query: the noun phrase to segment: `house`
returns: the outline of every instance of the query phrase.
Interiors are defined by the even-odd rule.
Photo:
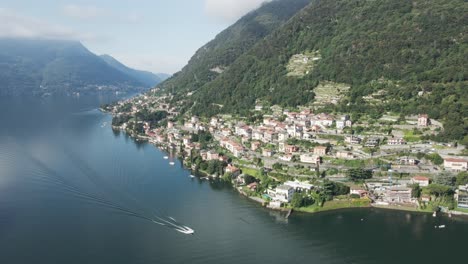
[[[199,122],[199,118],[196,116],[192,116],[191,119],[191,123],[195,123]]]
[[[184,126],[185,128],[190,129],[195,129],[195,124],[194,123],[186,122]]]
[[[366,140],[365,147],[369,147],[373,148],[378,146],[380,141],[380,139],[379,138],[375,138],[371,137],[373,138],[369,138]]]
[[[346,136],[345,138],[345,142],[351,144],[360,144],[362,140],[361,138],[354,136]]]
[[[288,154],[290,154],[299,151],[299,147],[298,147],[294,145],[289,145],[284,143],[284,142],[280,142],[278,146],[278,151],[281,152]]]
[[[233,176],[234,177],[238,177],[236,176],[240,175],[240,170],[236,167],[231,164],[228,164],[228,165],[225,170],[227,172],[232,174]]]
[[[348,151],[338,151],[336,154],[336,158],[347,159],[354,159],[354,157],[353,153],[352,153]]]
[[[263,141],[263,133],[264,133],[263,129],[255,129],[252,133],[252,139],[256,140],[260,140]]]
[[[220,120],[216,117],[212,117],[210,121],[210,125],[214,127],[216,127],[218,125],[219,121]]]
[[[362,198],[367,196],[368,194],[368,193],[364,188],[358,187],[352,187],[350,190],[350,194],[353,194],[358,195]]]
[[[431,201],[431,196],[426,194],[422,194],[424,195],[421,195],[421,201],[426,203]]]
[[[402,145],[406,144],[406,141],[402,138],[390,138],[392,139],[388,139],[387,144],[390,145]]]
[[[456,172],[467,171],[468,165],[468,160],[457,158],[445,158],[444,161],[444,165],[445,169],[450,170]]]
[[[255,141],[251,143],[251,150],[254,151],[255,151],[260,148],[261,144],[260,142],[256,141]]]
[[[215,152],[217,151],[211,150],[207,152],[206,157],[206,158],[208,161],[213,160],[218,160],[219,158],[219,153]]]
[[[185,145],[187,145],[193,142],[191,142],[191,137],[189,136],[187,136],[183,138],[183,144]]]
[[[207,159],[207,155],[208,151],[204,150],[201,150],[200,153],[200,155],[203,161],[206,161]]]
[[[319,164],[320,162],[320,157],[315,155],[307,154],[302,154],[300,157],[300,161],[304,163]]]
[[[224,128],[221,130],[221,134],[226,137],[230,135],[231,135],[231,130],[228,128]]]
[[[293,160],[292,159],[293,155],[291,154],[285,154],[287,155],[283,155],[279,157],[280,160],[289,162]]]
[[[241,125],[240,125],[235,127],[235,131],[236,135],[237,135],[250,138],[252,137],[252,130],[249,126]]]
[[[292,199],[292,197],[294,193],[295,192],[293,187],[286,185],[280,185],[274,190],[269,190],[267,191],[269,196],[271,197],[273,201],[277,201],[285,203],[289,203]]]
[[[466,185],[460,185],[456,191],[455,196],[456,199],[458,204],[458,207],[463,208],[468,208],[468,184]]]
[[[174,128],[174,122],[169,121],[168,123],[167,121],[167,128],[169,129]]]
[[[430,181],[431,180],[427,177],[421,176],[414,176],[416,177],[412,177],[410,182],[413,184],[419,184],[420,187],[427,187],[429,185]]]
[[[257,190],[258,186],[258,183],[256,182],[254,182],[247,185],[247,187],[252,191],[253,191]]]
[[[322,156],[326,155],[327,147],[323,146],[318,146],[316,147],[315,147],[313,151],[314,155],[321,156]]]
[[[419,160],[415,159],[416,158],[407,157],[405,158],[400,158],[398,161],[399,164],[404,165],[415,165],[419,164]]]
[[[411,203],[412,199],[411,198],[411,188],[405,187],[391,187],[386,190],[384,198],[384,201],[390,203]]]
[[[278,140],[281,141],[286,141],[289,137],[289,135],[285,132],[282,132],[278,133]]]
[[[274,153],[272,150],[268,149],[263,149],[262,151],[262,155],[266,157],[272,157]]]
[[[343,129],[345,126],[345,121],[341,120],[337,120],[336,123],[336,128],[339,129]]]
[[[315,186],[307,182],[303,182],[296,180],[294,181],[287,181],[284,183],[285,185],[293,187],[296,191],[308,191],[313,189],[314,187]]]
[[[418,126],[421,127],[426,127],[430,125],[430,119],[429,119],[427,114],[420,114],[418,118]]]
[[[278,133],[275,131],[266,131],[263,136],[263,141],[266,142],[272,142],[278,140]]]
[[[263,110],[263,106],[261,105],[256,105],[255,107],[255,111],[262,111]]]

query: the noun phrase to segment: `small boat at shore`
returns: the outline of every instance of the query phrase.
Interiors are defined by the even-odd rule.
[[[195,176],[194,175],[190,175],[191,178],[195,178]]]
[[[446,227],[445,225],[438,225],[440,226],[435,226],[436,230],[437,228],[442,229]]]

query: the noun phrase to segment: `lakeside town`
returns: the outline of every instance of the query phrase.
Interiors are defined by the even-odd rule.
[[[177,106],[172,104],[170,95],[156,96],[141,95],[127,100],[104,106],[103,110],[113,114],[113,128],[125,131],[130,135],[176,153],[182,160],[184,165],[203,178],[215,178],[231,182],[239,192],[269,208],[275,209],[314,212],[344,208],[365,207],[369,206],[426,212],[443,212],[451,214],[468,214],[468,153],[465,147],[453,142],[434,142],[428,138],[444,130],[442,124],[423,113],[412,116],[384,115],[378,119],[362,117],[358,119],[346,113],[336,114],[321,113],[319,108],[311,106],[288,109],[259,102],[248,117],[229,115],[219,115],[209,118],[180,114]]]

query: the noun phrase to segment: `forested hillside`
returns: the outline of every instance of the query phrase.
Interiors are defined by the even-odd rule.
[[[442,0],[339,0],[333,1],[315,0],[284,25],[275,30],[249,50],[237,58],[234,63],[214,80],[203,85],[185,104],[185,110],[195,114],[207,116],[222,112],[246,114],[259,99],[265,103],[293,107],[313,102],[316,95],[315,87],[325,82],[348,85],[352,88],[338,104],[326,104],[322,110],[330,112],[336,111],[352,113],[356,116],[368,114],[376,118],[388,111],[406,114],[428,113],[430,117],[443,120],[446,131],[440,135],[447,139],[460,139],[468,133],[468,107],[467,87],[468,44],[467,40],[468,24],[468,2],[461,0],[446,1]],[[294,69],[294,63],[305,64],[304,69]]]
[[[258,9],[251,12],[242,18],[233,25],[217,35],[215,39],[199,49],[191,59],[186,67],[159,86],[164,89],[173,91],[178,94],[180,99],[186,92],[195,90],[215,79],[231,65],[239,56],[247,51],[251,48],[259,41],[286,22],[292,16],[308,4],[311,0],[275,0],[264,4]]]

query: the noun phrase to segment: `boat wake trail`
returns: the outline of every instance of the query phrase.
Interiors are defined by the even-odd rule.
[[[24,156],[30,160],[37,169],[35,174],[38,180],[45,181],[60,186],[64,190],[76,197],[116,211],[120,214],[136,218],[173,229],[178,232],[185,234],[193,234],[194,230],[180,223],[172,217],[166,217],[161,214],[150,213],[142,207],[140,202],[129,194],[123,195],[140,205],[140,210],[131,209],[103,197],[104,195],[102,190],[100,194],[96,194],[84,191],[69,181],[42,161],[26,151],[23,151]],[[76,155],[66,150],[65,152],[85,177],[99,189],[116,192],[116,190],[112,189],[103,180],[99,178],[98,173],[95,171]]]

